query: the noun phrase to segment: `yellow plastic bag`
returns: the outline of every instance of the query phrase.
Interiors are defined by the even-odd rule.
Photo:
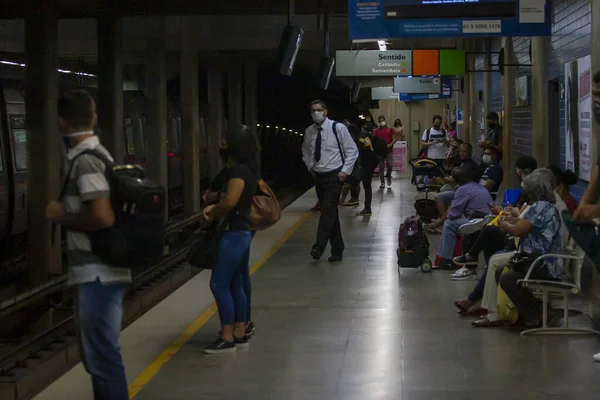
[[[489,222],[488,226],[498,226],[498,221],[501,216],[502,216],[503,212],[504,211],[500,211],[500,212],[493,220]]]
[[[503,289],[502,289],[498,283],[497,300],[497,309],[500,320],[512,322],[516,322],[518,318],[518,312],[516,308]],[[510,267],[504,267],[502,274],[504,274],[509,271],[510,271]]]

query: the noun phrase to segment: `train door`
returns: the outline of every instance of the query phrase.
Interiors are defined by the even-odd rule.
[[[8,114],[9,131],[10,135],[13,158],[12,162],[14,170],[14,217],[12,233],[14,235],[26,232],[27,228],[27,142],[27,135],[24,110],[17,110],[13,109],[14,113]],[[12,108],[18,107],[8,107]]]
[[[5,158],[6,141],[5,143],[4,125],[0,125],[0,240],[4,240],[5,237],[10,235],[9,229],[12,230],[9,226],[10,206],[9,197],[11,194],[9,176],[8,178],[7,168],[5,164],[6,156]]]

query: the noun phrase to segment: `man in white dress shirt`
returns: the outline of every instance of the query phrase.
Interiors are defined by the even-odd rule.
[[[316,100],[311,103],[311,114],[314,124],[308,127],[305,132],[302,148],[303,160],[315,180],[315,185],[321,209],[321,214],[315,243],[312,248],[311,255],[315,260],[320,259],[329,240],[331,246],[331,256],[328,262],[337,262],[342,260],[344,246],[338,213],[338,204],[344,181],[352,172],[358,156],[358,149],[348,130],[344,124],[335,122],[327,118],[327,108],[324,102]]]

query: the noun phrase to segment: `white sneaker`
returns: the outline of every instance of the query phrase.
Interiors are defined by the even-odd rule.
[[[468,235],[476,232],[480,230],[492,221],[494,217],[493,215],[488,215],[483,218],[473,219],[459,227],[459,232],[464,235]]]
[[[450,279],[455,281],[462,280],[476,280],[477,278],[477,274],[475,270],[472,270],[465,267],[462,267],[450,276]]]
[[[594,355],[593,358],[596,362],[600,362],[600,353],[598,353]]]

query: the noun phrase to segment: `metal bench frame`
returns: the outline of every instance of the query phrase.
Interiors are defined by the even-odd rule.
[[[519,280],[518,284],[526,288],[541,292],[543,307],[543,324],[541,328],[528,329],[521,332],[521,336],[532,334],[555,334],[559,335],[574,334],[600,334],[600,332],[592,328],[572,327],[569,326],[569,294],[579,294],[581,291],[581,273],[584,260],[584,255],[582,250],[578,247],[573,248],[568,245],[565,249],[565,254],[546,254],[539,257],[532,263],[524,279]],[[541,280],[531,279],[532,270],[547,258],[557,258],[562,260],[564,264],[565,278],[559,281]],[[563,322],[562,326],[556,327],[551,327],[547,325],[548,313],[548,301],[554,293],[562,296],[564,300],[563,307]]]

